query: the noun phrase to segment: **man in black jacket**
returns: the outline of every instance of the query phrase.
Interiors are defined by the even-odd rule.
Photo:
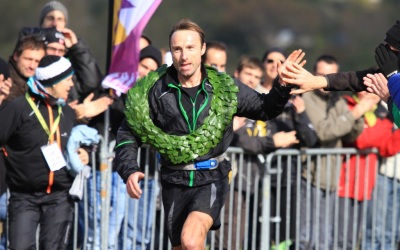
[[[22,38],[18,40],[15,48],[12,55],[9,59],[8,63],[10,72],[10,77],[12,80],[12,84],[9,95],[6,99],[7,101],[11,101],[17,97],[24,94],[28,89],[27,82],[29,77],[31,77],[35,74],[35,70],[38,66],[40,61],[45,54],[45,47],[43,39],[39,37],[34,35],[30,35]]]
[[[168,234],[174,249],[203,249],[208,230],[214,230],[220,227],[219,215],[226,198],[231,167],[223,154],[229,146],[233,136],[232,119],[234,115],[246,117],[256,120],[272,119],[281,113],[289,98],[290,88],[276,83],[269,94],[259,94],[247,86],[225,74],[204,66],[201,62],[201,56],[206,50],[204,32],[197,24],[185,19],[178,22],[173,28],[169,36],[170,48],[173,59],[173,65],[169,67],[164,66],[140,80],[128,93],[126,104],[126,120],[122,123],[117,135],[116,157],[115,162],[119,173],[126,183],[128,194],[133,198],[140,198],[142,193],[139,183],[144,177],[138,166],[137,159],[138,146],[146,142],[160,153],[160,169],[163,203],[167,221]]]
[[[73,202],[68,193],[72,184],[73,178],[67,169],[62,153],[66,146],[72,128],[76,123],[75,115],[73,111],[68,105],[64,105],[67,98],[69,89],[73,86],[72,79],[73,70],[69,61],[63,57],[53,56],[45,56],[40,62],[35,74],[35,79],[28,82],[29,90],[25,95],[18,97],[5,105],[0,110],[0,146],[4,147],[5,164],[7,172],[6,181],[10,191],[10,195],[8,207],[9,219],[9,249],[36,249],[36,231],[40,223],[40,230],[39,243],[41,249],[64,249],[68,237],[73,215]],[[87,160],[81,163],[87,164]],[[83,151],[80,157],[84,156]]]
[[[72,29],[67,28],[68,20],[68,12],[65,6],[61,3],[57,1],[51,1],[46,4],[43,7],[40,14],[40,28],[50,28],[54,27],[64,35],[66,54],[62,55],[70,60],[75,73],[74,82],[74,88],[71,89],[69,101],[78,100],[81,102],[84,98],[99,87],[101,83],[102,77],[96,61],[90,52],[89,48],[84,43],[82,39],[78,39],[75,33]],[[47,48],[47,54],[54,54],[49,52],[49,48]]]

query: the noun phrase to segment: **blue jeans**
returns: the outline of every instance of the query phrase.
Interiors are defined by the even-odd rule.
[[[159,187],[158,182],[154,179],[149,179],[148,182],[147,189],[145,186],[145,182],[144,180],[139,183],[143,192],[141,199],[129,199],[128,209],[127,224],[127,230],[125,242],[124,241],[124,236],[123,232],[120,233],[119,242],[119,249],[130,250],[142,250],[149,249],[150,245],[152,228],[153,224],[155,208],[156,204],[156,199],[159,192]],[[143,244],[144,248],[141,248]],[[122,247],[125,245],[125,248]]]
[[[382,245],[384,249],[392,249],[391,243],[394,238],[394,248],[399,240],[400,208],[400,182],[391,178],[378,174],[376,196],[373,195],[372,202],[369,202],[367,216],[366,240],[363,249],[381,249]],[[373,219],[373,203],[377,203],[374,207],[376,207],[375,216],[375,222]],[[372,233],[376,234],[374,238],[372,238]],[[395,197],[395,187],[397,193]]]
[[[7,192],[4,192],[4,193],[0,195],[0,220],[3,224],[3,232],[0,239],[0,250],[6,250],[7,248],[7,234],[6,236],[7,230],[7,226],[6,228],[7,220]]]
[[[126,186],[117,172],[111,172],[110,212],[108,225],[101,224],[101,213],[102,203],[100,194],[101,190],[101,172],[96,170],[96,206],[94,202],[93,192],[94,184],[92,176],[87,180],[87,192],[84,199],[87,199],[88,205],[88,238],[86,244],[86,249],[100,249],[101,243],[101,232],[100,228],[108,227],[108,238],[106,241],[108,244],[108,249],[116,249],[118,236],[121,226],[124,214],[125,214],[126,194]],[[83,238],[83,232],[85,228],[84,223],[84,204],[82,200],[79,204],[79,217],[80,237]],[[79,243],[83,244],[83,239],[81,239]],[[95,229],[95,220],[97,224]]]

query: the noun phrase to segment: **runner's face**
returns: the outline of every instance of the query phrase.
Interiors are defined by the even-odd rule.
[[[186,79],[190,79],[196,73],[200,73],[201,57],[205,51],[205,44],[201,44],[200,36],[197,32],[189,30],[179,30],[174,32],[171,38],[170,45],[171,43],[171,50],[173,62],[174,67],[177,69],[179,75],[180,75]]]

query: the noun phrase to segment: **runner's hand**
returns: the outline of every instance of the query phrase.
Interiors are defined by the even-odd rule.
[[[139,185],[139,182],[145,177],[144,173],[140,172],[135,172],[129,176],[127,181],[126,184],[127,191],[130,197],[135,199],[139,199],[141,197],[142,191]]]

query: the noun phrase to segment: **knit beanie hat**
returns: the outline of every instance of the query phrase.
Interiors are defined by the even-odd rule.
[[[150,38],[148,38],[150,37],[145,34],[143,34],[142,33],[141,38],[145,39],[148,43],[150,46],[152,43],[152,42]]]
[[[62,12],[64,16],[66,24],[67,22],[68,24],[68,12],[65,6],[61,3],[57,1],[51,1],[49,2],[43,6],[43,7],[40,14],[40,24],[41,26],[44,20],[44,19],[49,12],[56,10]]]
[[[36,80],[40,82],[44,87],[48,87],[53,86],[74,73],[71,63],[66,58],[58,56],[52,55],[45,55],[41,60],[38,67],[36,68],[35,75]]]
[[[65,45],[65,39],[64,35],[60,32],[55,29],[57,28],[49,28],[51,29],[46,29],[45,38],[44,42],[47,46],[47,44],[56,42],[61,44]]]
[[[141,60],[145,58],[151,58],[156,62],[158,67],[160,67],[162,63],[162,58],[161,51],[155,47],[151,45],[148,46],[144,48],[140,51],[140,60]]]
[[[392,26],[386,33],[385,42],[399,50],[400,50],[400,20],[397,20],[395,25]]]

